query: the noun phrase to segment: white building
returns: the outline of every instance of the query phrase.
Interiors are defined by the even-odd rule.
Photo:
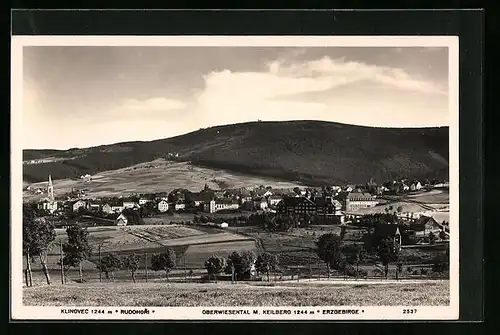
[[[73,205],[73,211],[75,212],[79,211],[80,208],[86,208],[87,206],[86,202],[82,200],[80,200],[76,201]]]
[[[267,199],[268,205],[269,207],[273,207],[277,205],[283,198],[279,196],[271,196]]]
[[[186,205],[184,202],[180,201],[176,202],[178,203],[175,203],[174,207],[176,211],[185,209]]]
[[[218,211],[225,210],[235,210],[239,209],[239,204],[237,201],[229,200],[211,200],[210,202],[205,204],[205,211],[209,212],[210,213],[214,213]]]
[[[110,205],[106,203],[102,207],[102,211],[105,213],[109,214],[114,213],[114,211]]]
[[[123,211],[124,207],[123,205],[112,205],[111,207],[111,211],[114,213],[120,212],[121,213]]]
[[[373,196],[367,193],[353,192],[352,192],[347,195],[346,200],[346,209],[347,211],[356,210],[362,208],[368,208],[376,206],[378,203]]]
[[[169,209],[169,205],[167,201],[165,200],[160,200],[162,201],[158,202],[158,211],[161,212],[167,212]]]
[[[44,200],[38,204],[38,209],[40,209],[48,211],[50,213],[54,213],[58,208],[58,204],[56,201]]]
[[[262,196],[265,198],[272,196],[273,194],[271,191],[267,190]]]
[[[265,199],[261,198],[258,198],[253,200],[253,205],[254,209],[261,210],[265,210],[267,207],[268,209],[268,203]]]
[[[115,221],[116,225],[119,226],[126,226],[128,224],[128,220],[126,216],[122,214],[120,214],[120,215]]]
[[[125,208],[130,209],[138,208],[139,207],[138,203],[131,201],[125,201],[124,200],[123,205],[124,210]]]

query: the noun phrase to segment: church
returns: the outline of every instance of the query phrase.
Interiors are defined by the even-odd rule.
[[[38,209],[46,210],[51,213],[53,213],[57,210],[58,206],[56,200],[55,202],[54,194],[54,190],[51,175],[48,176],[48,181],[47,196],[40,201],[38,205]]]

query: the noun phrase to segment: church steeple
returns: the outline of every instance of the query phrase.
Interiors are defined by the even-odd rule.
[[[50,200],[51,201],[53,202],[54,200],[53,185],[51,177],[51,176],[49,173],[48,180],[48,196]]]

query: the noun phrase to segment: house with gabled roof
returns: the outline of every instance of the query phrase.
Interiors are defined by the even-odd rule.
[[[105,203],[102,207],[102,211],[105,213],[110,214],[114,213],[114,211],[110,205],[109,203]]]
[[[174,210],[178,211],[180,210],[184,210],[186,207],[186,203],[184,199],[180,198],[178,198],[173,204]]]
[[[162,212],[167,212],[169,210],[169,206],[168,201],[164,200],[160,200],[157,205],[158,209],[158,211],[164,213]]]
[[[74,202],[72,206],[74,212],[78,212],[80,208],[87,208],[87,204],[86,201],[82,200],[77,200],[79,201]]]
[[[123,213],[119,215],[115,221],[115,224],[118,226],[126,226],[128,223],[128,218]]]
[[[431,233],[435,234],[439,234],[444,229],[442,225],[437,222],[433,217],[423,215],[410,224],[410,230],[414,231],[416,236],[426,236]]]

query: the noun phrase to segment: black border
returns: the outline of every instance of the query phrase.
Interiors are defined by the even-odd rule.
[[[386,11],[278,11],[196,11],[192,10],[158,11],[38,11],[16,10],[11,13],[13,35],[455,35],[459,35],[460,83],[460,177],[460,260],[460,321],[479,321],[484,319],[483,238],[482,192],[483,188],[482,145],[482,72],[484,21],[484,12],[480,10]]]

